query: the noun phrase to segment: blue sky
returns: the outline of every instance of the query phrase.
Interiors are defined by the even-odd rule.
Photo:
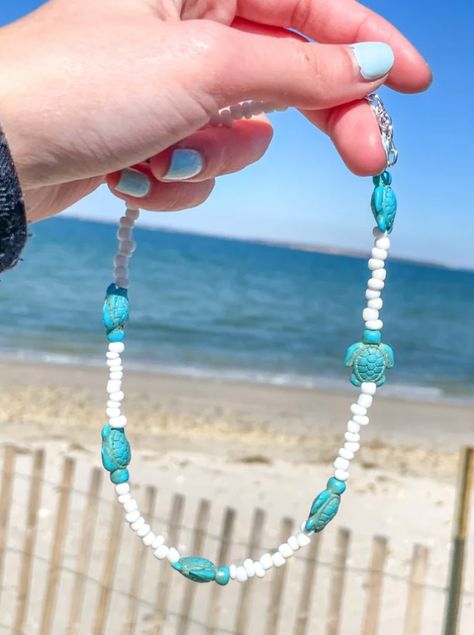
[[[399,199],[399,213],[392,243],[394,254],[415,259],[433,260],[454,266],[474,268],[474,225],[471,155],[474,110],[472,26],[474,19],[474,8],[471,2],[460,0],[453,5],[425,0],[415,0],[409,3],[384,0],[372,0],[364,3],[388,18],[418,46],[433,68],[435,81],[429,92],[414,96],[399,95],[385,89],[381,91],[395,121],[400,158],[394,173],[394,186]],[[295,112],[272,115],[276,133],[272,147],[262,161],[239,174],[221,178],[210,200],[199,208],[178,214],[153,214],[149,212],[144,216],[147,223],[165,227],[242,237],[294,241],[360,249],[367,248],[372,221],[369,204],[371,189],[370,181],[350,174],[327,139]],[[123,204],[103,188],[66,212],[90,218],[113,220],[120,214]],[[42,4],[37,0],[17,0],[0,6],[0,24],[6,23]]]

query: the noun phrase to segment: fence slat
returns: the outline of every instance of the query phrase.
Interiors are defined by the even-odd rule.
[[[367,584],[367,599],[366,608],[362,631],[363,635],[377,635],[379,623],[381,605],[383,581],[383,571],[388,549],[388,542],[387,538],[380,536],[375,536],[373,540],[372,557]]]
[[[331,579],[330,584],[330,592],[327,622],[327,635],[339,635],[341,625],[343,601],[346,572],[346,564],[347,560],[350,536],[350,531],[341,527],[337,534],[336,547]]]
[[[131,576],[127,614],[122,633],[124,635],[133,635],[137,627],[140,595],[145,566],[147,551],[140,539],[136,543],[133,570]],[[149,485],[146,489],[144,505],[144,512],[147,518],[153,518],[157,494],[156,488]]]
[[[266,635],[276,635],[280,616],[281,601],[285,579],[287,574],[288,564],[276,570],[272,570],[271,574],[275,577],[272,582],[270,602],[267,623],[265,631]],[[281,523],[280,542],[285,542],[292,533],[293,525],[293,520],[288,518],[283,518]]]
[[[310,611],[317,570],[317,560],[321,543],[321,534],[314,535],[306,553],[307,557],[303,574],[302,579],[301,593],[295,622],[294,635],[306,635],[309,625]]]
[[[247,583],[241,586],[239,600],[237,606],[235,629],[236,635],[245,635],[247,626],[250,606],[250,600],[253,586]],[[263,528],[265,523],[265,513],[261,508],[255,509],[249,535],[247,552],[249,557],[253,559],[257,557],[257,551],[261,546],[263,532]]]
[[[429,551],[426,547],[416,544],[414,547],[409,578],[407,604],[405,619],[404,635],[420,635],[422,623],[424,582],[427,571]]]
[[[2,477],[2,482],[0,496],[0,600],[3,587],[4,565],[7,544],[8,524],[12,500],[12,494],[16,456],[17,450],[12,446],[6,446],[4,449],[4,457]]]
[[[75,463],[71,458],[66,458],[64,464],[63,473],[60,485],[60,493],[57,511],[56,524],[50,561],[49,571],[46,586],[46,591],[44,600],[40,631],[40,635],[50,635],[52,627],[55,609],[58,586],[61,570],[64,542],[66,534],[70,497],[72,486]]]
[[[235,510],[231,508],[227,508],[225,512],[220,537],[219,548],[216,560],[217,565],[228,564],[230,557],[230,547],[232,543],[236,514]],[[225,592],[225,588],[221,587],[217,584],[212,587],[209,601],[206,621],[207,627],[206,635],[215,635],[219,620],[219,601],[222,592]]]
[[[199,505],[194,533],[193,543],[191,549],[191,553],[197,556],[201,555],[203,549],[205,537],[210,515],[210,502],[207,500],[201,500]],[[194,597],[197,588],[197,584],[189,584],[185,586],[176,633],[176,635],[187,635],[189,626],[189,619],[191,616]]]
[[[154,626],[153,635],[161,635],[165,629],[172,571],[169,566],[163,566],[158,568],[160,569],[160,573],[156,604],[156,609],[153,622]],[[168,540],[167,544],[171,546],[177,545],[178,541],[180,525],[182,524],[185,497],[180,494],[175,494],[172,501],[168,530]]]
[[[34,451],[26,523],[22,560],[20,570],[18,585],[17,603],[13,631],[13,635],[22,635],[24,627],[30,594],[32,569],[34,550],[36,541],[38,520],[38,511],[40,503],[44,472],[45,454],[43,449]]]
[[[91,558],[92,548],[96,522],[98,515],[99,497],[100,487],[102,479],[102,470],[95,468],[92,473],[88,494],[85,503],[85,510],[83,518],[77,563],[77,565],[71,598],[72,598],[68,623],[67,635],[77,635],[79,628],[85,594],[86,578],[88,571]]]
[[[124,524],[123,511],[120,504],[114,505],[110,529],[109,534],[108,547],[105,559],[100,592],[96,610],[96,615],[93,630],[93,635],[104,635],[108,610],[113,586],[113,582],[119,554],[122,530]]]

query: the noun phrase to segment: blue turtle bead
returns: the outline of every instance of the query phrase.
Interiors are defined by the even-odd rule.
[[[395,219],[397,208],[397,199],[391,187],[392,177],[388,171],[384,171],[383,173],[377,176],[373,177],[373,182],[375,186],[371,200],[371,208],[378,227],[380,231],[391,233]]]
[[[101,450],[102,462],[105,469],[110,472],[110,478],[114,485],[129,481],[129,473],[127,467],[131,460],[131,449],[123,428],[113,428],[108,424],[102,428],[102,448]]]
[[[220,585],[223,586],[227,585],[230,580],[230,568],[227,566],[222,566],[218,568],[216,573],[215,582]]]
[[[345,365],[354,369],[351,378],[351,382],[358,387],[364,382],[374,383],[378,386],[385,384],[385,372],[387,368],[392,368],[395,363],[393,349],[389,346],[379,341],[380,332],[376,331],[364,330],[363,341],[354,344],[350,346],[346,354],[345,361]],[[378,339],[378,343],[371,343],[372,337]]]
[[[176,562],[171,564],[171,566],[185,577],[195,582],[202,583],[210,582],[215,580],[217,575],[216,566],[210,561],[201,557],[194,557],[185,557]]]
[[[127,289],[121,288],[113,283],[107,288],[106,295],[103,307],[103,321],[109,341],[113,342],[122,341],[124,338],[124,328],[129,318],[129,302]]]

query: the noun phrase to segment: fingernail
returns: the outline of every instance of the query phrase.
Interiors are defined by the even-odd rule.
[[[381,78],[391,70],[394,62],[394,55],[390,46],[385,43],[379,42],[360,42],[350,46],[360,69],[360,73],[365,80],[373,80]]]
[[[150,179],[144,173],[132,168],[127,168],[122,171],[119,181],[115,188],[116,191],[126,195],[138,198],[142,198],[148,195],[150,191],[151,185]]]
[[[202,171],[204,162],[202,156],[198,151],[193,149],[177,148],[172,152],[170,165],[167,173],[164,175],[163,180],[177,181],[189,179],[197,175]]]

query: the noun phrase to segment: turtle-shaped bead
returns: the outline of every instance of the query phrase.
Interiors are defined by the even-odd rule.
[[[185,577],[195,582],[201,583],[205,583],[213,581],[216,579],[217,570],[215,565],[210,561],[201,557],[185,557],[170,565]]]
[[[332,477],[327,481],[327,489],[318,495],[314,501],[311,508],[308,519],[305,525],[305,531],[321,532],[326,526],[337,514],[340,504],[340,497],[347,487],[344,482]]]
[[[366,330],[364,333],[363,341],[354,344],[349,347],[345,358],[345,365],[353,368],[353,373],[351,377],[352,384],[358,387],[364,382],[375,383],[377,387],[382,385],[386,382],[385,372],[387,368],[392,368],[395,362],[393,350],[389,345],[381,343],[381,335],[379,331],[374,331]]]
[[[373,177],[373,182],[375,186],[371,200],[371,207],[380,232],[391,232],[394,224],[397,208],[397,199],[391,187],[392,177],[388,171],[384,171],[380,175]]]
[[[103,307],[103,321],[109,341],[114,342],[122,341],[124,338],[124,328],[129,318],[129,305],[127,289],[122,288],[112,283],[107,289],[106,296]]]
[[[113,428],[108,424],[102,428],[102,448],[101,452],[103,465],[106,470],[110,472],[110,479],[115,484],[119,484],[129,480],[129,473],[127,467],[131,460],[131,449],[123,428]]]

